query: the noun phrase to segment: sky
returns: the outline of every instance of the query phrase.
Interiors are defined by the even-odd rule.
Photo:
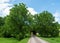
[[[52,13],[55,18],[55,22],[56,21],[60,23],[60,0],[0,0],[0,16],[4,17],[5,16],[9,14],[10,10],[13,6],[15,4],[21,3],[25,3],[28,8],[26,9],[30,10],[28,11],[32,13],[30,14],[34,14],[32,15],[39,13],[40,13],[45,10],[50,11],[48,12]]]

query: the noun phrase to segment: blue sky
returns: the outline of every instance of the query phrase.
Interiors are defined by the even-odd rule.
[[[53,15],[54,17],[55,15],[55,20],[59,22],[60,24],[60,0],[0,0],[0,16],[5,16],[9,14],[9,9],[12,8],[13,4],[23,3],[21,2],[25,3],[28,8],[28,9],[32,14],[39,13],[45,10],[46,10],[52,13]],[[6,14],[6,12],[7,12],[7,13]]]
[[[59,9],[60,11],[60,0],[15,0],[14,3],[15,5],[15,3],[19,3],[23,2],[24,3],[29,7],[34,8],[35,11],[40,12],[46,10],[47,10],[52,13],[56,12],[54,11],[59,11],[60,13]]]

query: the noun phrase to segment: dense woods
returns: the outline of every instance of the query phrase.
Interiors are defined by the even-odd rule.
[[[59,29],[60,27],[58,22],[55,22],[55,18],[50,12],[46,11],[42,11],[41,13],[33,15],[27,10],[28,6],[27,8],[26,5],[22,3],[18,3],[20,4],[15,4],[10,10],[10,11],[9,15],[8,15],[4,17],[0,17],[0,37],[5,37],[9,38],[12,37],[17,39],[20,40],[24,38],[29,36],[31,31],[36,31],[34,32],[39,33],[40,36],[47,37],[55,37],[59,36]]]

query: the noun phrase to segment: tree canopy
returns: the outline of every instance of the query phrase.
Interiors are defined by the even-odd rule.
[[[35,15],[36,24],[38,27],[38,29],[37,29],[41,36],[56,36],[58,34],[58,30],[57,25],[59,23],[56,23],[53,15],[47,11],[43,11],[43,12],[39,14],[36,16]],[[54,22],[55,22],[55,23],[54,24]]]
[[[44,11],[38,14],[32,15],[27,9],[26,5],[22,3],[18,3],[20,4],[15,4],[10,10],[10,12],[8,16],[4,17],[5,18],[0,17],[0,36],[5,37],[13,37],[20,40],[26,37],[27,35],[25,34],[28,34],[32,31],[38,32],[40,36],[44,36],[45,38],[45,36],[52,37],[59,36],[59,27],[58,29],[59,23],[57,22],[55,22],[55,18],[50,12],[46,11]]]

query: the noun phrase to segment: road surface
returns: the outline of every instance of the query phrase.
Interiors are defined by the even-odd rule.
[[[48,42],[39,38],[35,36],[33,36],[29,39],[28,43],[48,43]]]

